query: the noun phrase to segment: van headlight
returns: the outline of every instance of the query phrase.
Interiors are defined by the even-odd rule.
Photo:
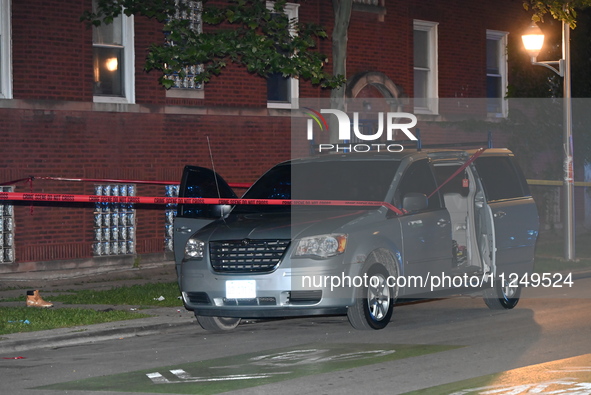
[[[293,254],[294,257],[326,258],[341,254],[345,251],[347,240],[347,234],[328,234],[302,238],[298,243]]]
[[[199,239],[189,238],[185,246],[185,259],[203,258],[205,249],[205,243]]]

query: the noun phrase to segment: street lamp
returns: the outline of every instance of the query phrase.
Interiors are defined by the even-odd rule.
[[[565,260],[575,260],[575,254],[574,196],[573,148],[572,133],[571,79],[570,74],[570,25],[562,21],[562,59],[555,61],[546,61],[538,62],[537,57],[543,45],[544,36],[540,28],[534,22],[529,26],[522,36],[524,46],[531,58],[532,65],[537,65],[547,67],[563,78],[563,145],[564,157],[563,161],[564,217],[565,236],[564,241],[564,256]],[[556,64],[558,68],[554,67]]]

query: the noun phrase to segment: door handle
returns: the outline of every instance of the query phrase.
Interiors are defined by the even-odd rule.
[[[413,220],[408,222],[408,226],[412,228],[421,227],[423,226],[423,224],[422,220]]]
[[[449,225],[449,221],[444,219],[440,219],[437,221],[437,225],[441,227],[445,227],[448,223]]]
[[[499,212],[496,212],[492,215],[496,218],[504,218],[502,217],[506,216],[506,212],[502,211],[497,211]]]
[[[175,231],[182,234],[187,234],[192,232],[192,229],[188,227],[182,226],[183,227],[176,228]]]

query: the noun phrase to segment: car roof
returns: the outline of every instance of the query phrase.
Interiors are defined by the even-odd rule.
[[[416,157],[416,159],[426,157],[435,159],[456,158],[467,158],[476,153],[479,149],[460,149],[456,148],[446,149],[442,148],[434,149],[423,149],[421,150],[405,148],[402,152],[380,152],[374,151],[359,153],[360,152],[350,153],[333,153],[301,158],[292,159],[281,163],[282,164],[316,163],[327,162],[341,162],[371,160],[400,161],[408,157]],[[487,156],[501,156],[512,155],[511,151],[505,148],[488,148],[480,155]]]

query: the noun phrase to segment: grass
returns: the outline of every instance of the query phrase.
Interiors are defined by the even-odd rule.
[[[591,268],[591,243],[589,243],[589,232],[577,235],[575,242],[575,254],[577,259],[574,261],[566,261],[563,259],[564,253],[564,240],[562,235],[555,236],[549,235],[545,235],[539,239],[536,246],[535,271],[539,273],[545,273],[570,271],[574,271]]]
[[[561,258],[555,257],[537,257],[535,261],[534,271],[538,273],[553,273],[560,272],[577,271],[585,269],[591,269],[591,259],[582,259],[580,258],[575,261],[566,261]]]
[[[51,308],[47,309],[20,307],[0,307],[0,335],[12,333],[27,332],[94,324],[149,317],[149,315],[140,313],[120,310],[99,311],[88,309],[64,308],[57,309]]]
[[[27,332],[93,324],[149,317],[149,315],[125,310],[117,310],[99,311],[95,309],[79,308],[51,308],[47,309],[20,307],[0,307],[0,335],[21,332]],[[45,292],[43,298],[48,301],[74,305],[79,304],[89,305],[93,304],[112,305],[130,305],[142,307],[177,307],[182,306],[182,301],[178,299],[179,294],[178,285],[175,281],[168,283],[152,283],[140,285],[117,287],[107,290],[76,290]],[[7,298],[0,300],[4,302],[19,301],[25,303],[26,295],[16,298]],[[154,300],[163,296],[163,300]],[[58,292],[68,292],[62,294]]]
[[[564,239],[562,235],[544,235],[538,240],[536,254],[546,256],[555,256],[559,257],[563,256],[564,246]],[[589,241],[591,234],[587,233],[578,234],[575,240],[576,255],[580,257],[591,257],[591,244]]]
[[[60,302],[70,304],[101,304],[124,305],[135,305],[143,307],[150,307],[154,306],[163,307],[176,307],[184,305],[178,297],[180,296],[179,287],[176,282],[170,282],[168,283],[154,283],[114,288],[107,290],[100,291],[90,290],[70,291],[66,294],[51,296],[51,301]],[[163,300],[155,300],[163,296]]]

